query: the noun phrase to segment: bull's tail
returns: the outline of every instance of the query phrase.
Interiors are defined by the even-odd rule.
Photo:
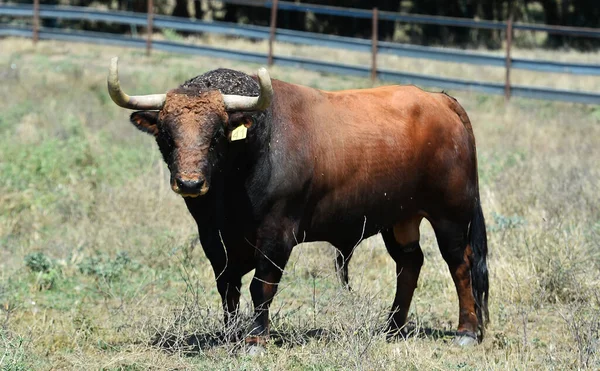
[[[487,261],[487,237],[484,217],[481,206],[480,200],[478,195],[471,224],[469,230],[469,239],[472,252],[472,262],[471,271],[472,289],[476,304],[476,313],[478,320],[480,332],[482,339],[485,333],[485,328],[489,320],[488,301],[489,287]]]
[[[476,201],[474,207],[474,211],[469,230],[469,240],[472,251],[471,273],[472,289],[476,304],[476,313],[478,320],[480,332],[482,339],[485,333],[485,327],[489,321],[488,300],[489,287],[487,263],[487,237],[484,217],[481,206],[479,191],[477,190]],[[475,171],[477,171],[477,159],[475,145],[475,139],[471,123],[466,112],[456,99],[446,94],[445,95],[450,101],[454,110],[462,121],[469,135],[473,147],[474,165]],[[476,176],[476,186],[479,190],[479,180]]]

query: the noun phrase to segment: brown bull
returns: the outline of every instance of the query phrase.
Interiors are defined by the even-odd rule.
[[[441,253],[448,265],[458,293],[459,304],[458,343],[465,344],[481,340],[487,318],[488,281],[486,232],[479,197],[475,139],[467,114],[455,99],[443,93],[430,93],[413,86],[390,86],[371,89],[330,92],[270,79],[266,70],[260,69],[257,78],[232,70],[218,69],[196,77],[165,94],[129,97],[119,88],[116,57],[109,72],[109,91],[113,100],[121,107],[144,110],[131,114],[131,120],[139,129],[154,135],[171,173],[171,188],[183,196],[187,206],[197,223],[202,246],[213,267],[228,324],[238,309],[242,275],[256,269],[250,287],[256,317],[246,340],[250,343],[263,343],[269,336],[268,311],[292,249],[300,241],[328,241],[339,250],[337,261],[343,282],[347,283],[347,265],[358,240],[381,232],[387,249],[397,266],[397,290],[387,328],[395,334],[404,327],[423,260],[423,254],[419,245],[419,225],[424,217],[433,226]]]

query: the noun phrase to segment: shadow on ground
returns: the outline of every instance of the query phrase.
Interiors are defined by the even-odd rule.
[[[177,334],[157,333],[149,344],[169,352],[180,352],[190,356],[193,356],[214,347],[225,346],[231,347],[231,351],[233,352],[246,346],[242,332],[232,336],[232,333],[220,332],[214,332],[187,334]],[[272,331],[270,337],[270,342],[279,347],[286,347],[288,348],[307,344],[311,340],[317,340],[327,342],[333,341],[341,336],[341,334],[336,334],[329,330],[323,329],[311,329],[303,332],[283,331]]]
[[[159,348],[170,353],[182,353],[188,356],[194,356],[215,347],[227,346],[233,354],[245,347],[242,331],[234,335],[230,332],[217,331],[213,332],[186,334],[179,334],[157,333],[151,342],[151,346]],[[327,343],[337,341],[349,335],[340,332],[321,328],[317,328],[304,331],[271,331],[270,342],[279,347],[289,348],[306,345],[309,341],[314,340]],[[457,331],[435,329],[426,327],[417,327],[412,326],[403,334],[387,334],[386,339],[390,342],[397,342],[413,338],[450,341],[457,335]],[[377,336],[383,334],[383,329],[372,332],[372,336]]]

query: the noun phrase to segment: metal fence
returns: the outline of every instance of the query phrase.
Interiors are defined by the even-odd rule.
[[[509,47],[505,56],[476,52],[420,46],[378,41],[376,28],[379,20],[386,19],[469,27],[490,28],[507,28],[508,46],[513,29],[521,29],[599,37],[600,30],[565,27],[531,25],[507,22],[476,21],[467,19],[400,14],[385,12],[351,9],[273,1],[237,1],[244,4],[270,7],[272,11],[271,27],[266,27],[185,19],[167,16],[117,11],[108,12],[79,7],[62,7],[41,5],[0,5],[0,15],[33,18],[33,28],[0,25],[0,36],[30,37],[34,40],[49,39],[144,48],[150,53],[152,48],[172,52],[197,54],[207,56],[297,67],[324,72],[376,78],[388,81],[438,87],[444,89],[468,90],[492,94],[505,94],[506,98],[513,96],[594,104],[600,104],[600,94],[595,92],[584,92],[515,85],[510,84],[510,69],[520,69],[542,72],[600,76],[600,64],[588,64],[512,58]],[[112,34],[39,28],[40,18],[97,21],[155,28],[165,28],[187,32],[200,32],[259,39],[266,39],[270,41],[269,53],[246,52],[174,42],[152,40],[152,33],[147,33],[147,39]],[[504,84],[430,76],[377,68],[377,54],[389,54],[413,58],[417,58],[500,67],[506,68],[506,79]],[[276,28],[276,9],[282,9],[367,18],[367,13],[373,20],[373,38],[369,40],[280,29]],[[371,66],[361,66],[313,60],[295,57],[279,57],[272,52],[276,41],[368,52],[373,53]]]

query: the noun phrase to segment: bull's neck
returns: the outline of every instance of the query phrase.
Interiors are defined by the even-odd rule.
[[[260,167],[265,163],[268,163],[267,159],[270,148],[269,144],[272,132],[271,121],[272,114],[270,107],[267,111],[257,114],[254,118],[253,126],[249,129],[245,139],[237,141],[233,141],[229,144],[230,148],[225,159],[225,173],[231,176],[239,176],[246,177],[251,175],[255,168]]]

